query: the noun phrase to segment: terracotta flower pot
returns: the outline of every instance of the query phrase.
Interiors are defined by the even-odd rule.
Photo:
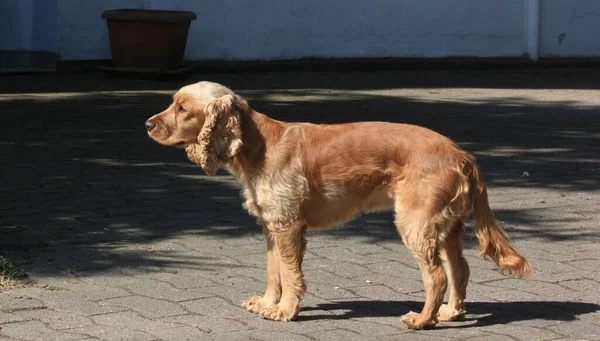
[[[100,16],[107,20],[113,65],[120,68],[169,70],[178,68],[182,65],[190,23],[197,18],[195,12],[133,9],[107,10]]]

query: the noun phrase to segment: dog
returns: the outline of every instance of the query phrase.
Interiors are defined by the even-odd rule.
[[[486,187],[480,170],[474,158],[449,139],[424,127],[399,123],[367,122],[326,125],[285,122],[273,119],[252,109],[246,100],[226,87],[217,83],[203,81],[183,87],[174,94],[172,104],[165,110],[144,122],[149,137],[162,145],[184,149],[192,162],[199,164],[208,175],[215,175],[219,169],[225,169],[235,177],[241,185],[245,209],[256,218],[264,233],[267,245],[266,288],[264,295],[251,297],[242,304],[248,310],[268,319],[288,322],[298,316],[300,303],[306,290],[302,269],[307,230],[330,227],[349,221],[359,213],[393,209],[395,213],[394,223],[404,243],[412,253],[421,270],[425,289],[425,301],[421,313],[410,312],[401,317],[407,328],[418,329],[443,321],[459,320],[464,317],[466,290],[470,272],[463,254],[462,238],[465,220],[472,211],[481,255],[493,259],[503,274],[523,278],[530,276],[531,264],[511,246],[489,207]],[[447,304],[442,304],[447,286],[450,292]]]

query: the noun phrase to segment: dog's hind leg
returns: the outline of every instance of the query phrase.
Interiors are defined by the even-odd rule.
[[[282,288],[281,289],[280,266],[280,259],[278,250],[275,243],[275,235],[264,226],[263,227],[263,231],[266,239],[267,247],[267,252],[266,289],[263,297],[258,296],[254,296],[244,302],[243,306],[248,310],[253,312],[258,313],[265,308],[278,303],[280,301]]]
[[[432,217],[427,211],[420,209],[406,209],[400,202],[396,202],[396,217],[395,222],[404,243],[412,253],[422,273],[422,277],[425,289],[425,303],[421,313],[409,312],[402,317],[403,322],[408,328],[415,329],[420,329],[429,325],[434,325],[437,321],[437,313],[443,301],[446,288],[446,276],[439,257],[436,227]]]
[[[465,313],[465,301],[466,293],[470,272],[468,264],[462,253],[463,247],[462,238],[464,230],[464,224],[463,219],[458,219],[451,227],[451,229],[440,238],[439,247],[439,253],[447,277],[449,289],[449,297],[448,304],[444,304],[440,307],[437,318],[441,321],[455,321],[463,318]]]

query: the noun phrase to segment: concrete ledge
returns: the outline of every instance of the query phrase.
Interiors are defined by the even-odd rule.
[[[524,58],[404,58],[335,58],[329,59],[307,58],[305,59],[265,61],[205,61],[193,63],[198,70],[214,72],[224,70],[265,71],[357,71],[407,69],[445,69],[502,67],[525,67],[533,65],[528,59]]]
[[[45,51],[12,50],[11,50],[0,50],[0,73],[18,73],[25,72],[23,73],[38,72],[52,72],[56,70],[56,64],[59,58],[58,54],[53,52]]]
[[[451,57],[449,58],[332,58],[328,59],[316,58],[309,58],[285,60],[255,61],[226,61],[218,60],[186,61],[185,66],[191,67],[193,72],[208,72],[212,73],[225,72],[268,72],[305,71],[360,71],[406,69],[470,69],[527,68],[536,66],[547,67],[600,67],[600,57],[586,58],[542,58],[539,62],[535,63],[526,57],[479,58],[471,57]],[[98,60],[60,61],[57,68],[61,71],[74,71],[97,70],[99,66],[111,66],[111,60]]]

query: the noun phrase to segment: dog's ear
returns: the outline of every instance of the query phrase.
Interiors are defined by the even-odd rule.
[[[186,148],[186,151],[190,160],[199,164],[208,175],[214,175],[225,164],[232,158],[237,155],[242,145],[242,135],[240,121],[240,111],[247,109],[247,105],[245,101],[237,96],[229,94],[212,100],[205,106],[205,121],[198,137],[199,145],[191,145]]]

